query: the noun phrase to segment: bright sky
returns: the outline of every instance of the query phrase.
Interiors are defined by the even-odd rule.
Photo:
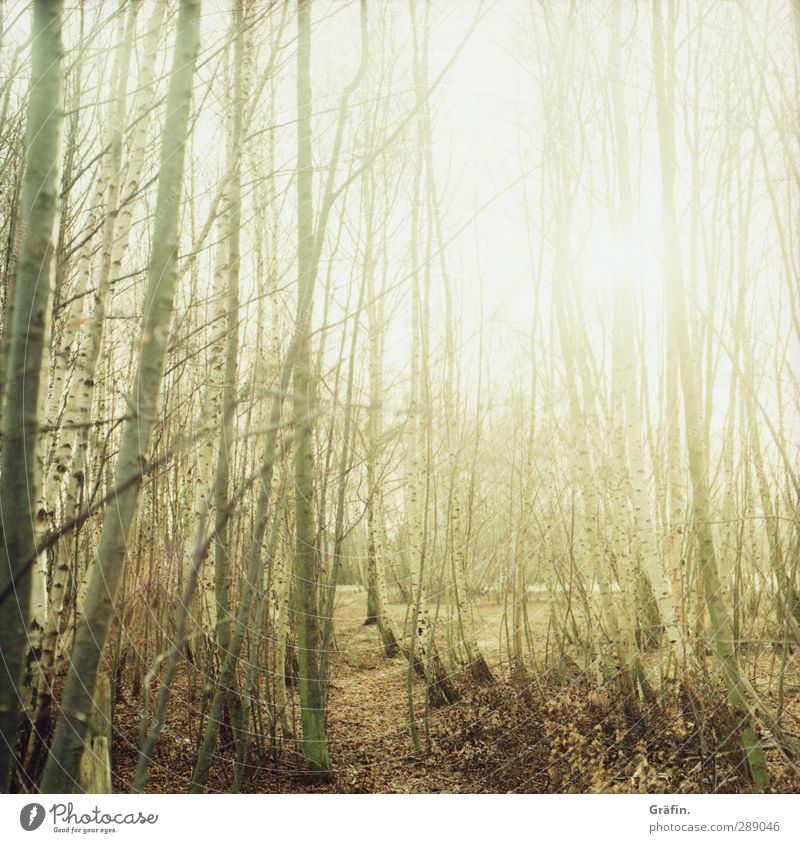
[[[547,32],[542,5],[534,0],[497,0],[485,2],[483,17],[432,103],[434,164],[445,238],[455,237],[445,256],[456,289],[465,373],[474,378],[482,312],[485,354],[497,382],[506,382],[529,348],[534,279],[541,280],[540,314],[546,332],[550,326],[554,183],[545,172],[546,106],[560,82],[565,131],[559,142],[574,184],[570,261],[587,323],[609,318],[613,279],[622,266],[630,270],[636,282],[656,382],[662,344],[662,238],[649,5],[623,1],[623,79],[635,208],[632,231],[612,231],[607,187],[614,182],[612,135],[606,105],[611,0],[587,0],[569,29],[562,27],[567,4],[553,4],[557,33]],[[701,306],[708,306],[706,256],[716,268],[716,300],[711,302],[716,324],[729,325],[732,292],[740,280],[730,259],[739,239],[737,213],[751,184],[753,209],[748,225],[747,279],[755,301],[750,330],[766,342],[789,331],[785,274],[768,191],[777,191],[780,207],[788,203],[785,146],[776,127],[793,124],[787,106],[794,46],[787,2],[681,2],[678,29],[677,199],[681,218],[685,272]],[[360,47],[357,3],[314,2],[313,65],[315,158],[320,167],[317,196],[322,185],[340,91],[357,66]],[[393,90],[403,90],[392,107],[395,120],[406,113],[412,98],[410,16],[406,2],[368,4],[374,60],[379,61],[375,19],[384,14],[397,55]],[[279,191],[291,190],[294,143],[293,17],[290,12],[277,95],[277,159]],[[447,1],[433,4],[430,79],[434,78],[467,32],[479,3]],[[214,94],[204,106],[194,143],[197,184],[211,192],[222,167],[224,145],[219,127],[220,97]],[[388,251],[390,284],[409,275],[408,255],[411,169],[409,165]],[[389,365],[403,371],[409,344],[408,294],[405,288],[390,298],[392,318],[386,349]],[[228,3],[204,0],[203,43],[207,56],[215,52],[227,25]],[[340,256],[344,266],[351,266],[358,204],[350,199]],[[289,284],[294,205],[291,193],[282,213],[286,251],[281,257]],[[768,97],[759,108],[763,153],[749,125],[755,101],[762,97],[760,75],[765,76]],[[352,119],[340,172],[359,155],[360,129]],[[439,264],[432,271],[433,331],[442,322]],[[5,35],[4,59],[29,29],[27,13]],[[254,289],[254,243],[245,241],[244,287]],[[354,282],[349,269],[336,282],[333,310],[347,306],[344,291]],[[693,234],[689,209],[693,177],[698,190],[700,222]],[[269,54],[266,31],[259,30],[257,65],[262,71]],[[198,89],[220,68],[213,60],[198,70]],[[701,158],[694,176],[687,137],[696,141]],[[77,4],[70,3],[69,38],[74,45]],[[89,19],[112,5],[86,3]],[[6,9],[6,26],[25,5],[18,2]],[[719,359],[719,390],[724,395],[726,363]],[[152,4],[145,2],[138,26],[142,33]],[[101,36],[89,49],[107,50],[112,44]],[[412,151],[413,126],[407,131],[405,148]],[[693,241],[699,258],[693,267],[689,257]],[[750,20],[744,29],[738,21],[743,12]],[[203,197],[198,198],[198,219],[203,217]],[[210,275],[210,254],[201,266]],[[782,221],[792,231],[787,210]]]

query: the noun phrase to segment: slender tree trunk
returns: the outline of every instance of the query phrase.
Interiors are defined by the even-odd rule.
[[[220,430],[214,490],[215,510],[221,512],[226,507],[230,492],[230,480],[234,451],[239,335],[239,286],[240,264],[242,125],[244,102],[243,69],[244,63],[243,46],[245,17],[240,2],[234,5],[233,25],[234,29],[233,84],[228,151],[228,170],[232,173],[227,196],[229,205],[225,212],[227,249],[226,332],[225,362],[222,395],[222,422]],[[217,643],[224,654],[229,642],[231,617],[229,604],[230,566],[229,535],[230,523],[216,537],[214,558]]]
[[[311,44],[311,27],[310,0],[299,0],[297,9],[298,37],[297,71],[298,145],[297,171],[298,189],[298,284],[297,327],[298,339],[293,376],[295,433],[294,472],[296,520],[295,578],[298,624],[299,691],[302,709],[303,744],[306,761],[312,771],[327,775],[332,770],[325,733],[324,694],[319,661],[320,632],[318,622],[316,536],[313,502],[314,454],[312,429],[313,385],[311,381],[311,340],[310,323],[313,310],[313,289],[315,272],[312,185],[311,115],[312,111],[310,68]]]
[[[199,794],[203,790],[213,758],[223,714],[223,707],[234,686],[239,656],[247,632],[262,560],[262,543],[266,529],[276,449],[277,423],[272,425],[267,437],[264,457],[259,475],[259,488],[253,533],[248,553],[248,562],[234,624],[213,696],[206,729],[193,771],[190,792]],[[277,523],[282,517],[282,508],[278,507],[273,518],[274,525],[273,536],[277,536]],[[276,396],[273,402],[272,419],[280,413],[280,396]],[[273,552],[274,544],[271,540],[268,555]]]
[[[3,642],[2,667],[0,675],[0,790],[9,791],[16,747],[19,710],[19,687],[26,647],[26,629],[31,591],[31,567],[19,576],[15,567],[34,554],[38,521],[45,514],[33,511],[43,482],[35,455],[38,445],[43,386],[42,379],[54,267],[54,234],[58,190],[57,167],[62,119],[62,58],[61,23],[62,3],[58,0],[36,0],[33,9],[32,52],[32,78],[26,128],[26,165],[22,191],[23,241],[14,293],[13,312],[5,375],[5,403],[2,422],[2,469],[0,473],[0,505],[2,509],[2,534],[0,538],[0,585],[13,584],[13,591],[0,605],[0,634]]]
[[[101,163],[102,172],[95,194],[96,206],[90,215],[90,226],[105,204],[106,216],[103,225],[100,278],[86,346],[79,355],[66,403],[62,422],[68,429],[53,434],[54,470],[48,481],[46,510],[53,513],[62,478],[68,474],[65,502],[62,508],[62,521],[78,516],[85,479],[86,455],[98,357],[112,270],[119,270],[121,238],[126,242],[130,225],[130,211],[119,224],[118,201],[123,127],[130,60],[138,3],[134,3],[130,9],[126,26],[119,43],[112,76],[115,98],[109,133],[109,151]],[[63,629],[69,579],[77,574],[74,564],[75,535],[71,531],[57,549],[52,575],[49,606],[41,646],[40,675],[25,762],[29,775],[35,774],[41,748],[49,736],[53,681],[58,663],[59,638]],[[53,399],[66,378],[66,366],[77,337],[83,303],[83,296],[75,299],[66,324],[62,347],[57,355],[51,395],[50,424],[55,426],[56,416]],[[146,65],[153,66],[164,5],[160,1],[156,6],[148,30]],[[91,273],[91,240],[82,251],[79,274],[78,295],[84,291]],[[136,132],[143,160],[145,138]],[[131,172],[125,188],[130,189],[132,180],[139,177]],[[131,155],[131,169],[135,170],[137,162]]]
[[[221,440],[220,431],[221,427],[224,377],[225,367],[226,317],[225,272],[227,260],[228,245],[225,233],[220,224],[220,234],[215,263],[210,318],[212,325],[212,338],[210,342],[206,376],[202,399],[200,404],[202,420],[206,427],[206,432],[199,444],[194,493],[194,518],[198,523],[209,504],[214,501],[216,478],[214,474],[216,449]],[[211,560],[204,560],[198,577],[200,624],[209,642],[216,641],[217,619],[217,604],[215,560],[216,548]]]
[[[738,720],[742,746],[754,784],[760,790],[769,790],[770,780],[763,751],[743,691],[744,687],[733,643],[731,624],[723,598],[711,524],[711,506],[708,482],[703,418],[696,372],[692,364],[685,298],[680,257],[680,239],[674,197],[675,163],[675,147],[673,117],[669,105],[673,99],[669,91],[674,82],[667,59],[671,45],[665,37],[662,15],[661,0],[656,0],[653,24],[654,69],[662,182],[662,204],[664,220],[665,272],[668,330],[676,339],[679,356],[690,472],[694,496],[693,505],[695,516],[700,568],[712,630],[712,642],[720,670],[727,687],[729,707]]]
[[[115,609],[115,601],[123,572],[127,544],[136,510],[141,481],[130,481],[140,475],[155,420],[157,398],[162,378],[176,283],[176,256],[178,244],[178,216],[194,69],[199,46],[200,0],[181,0],[173,61],[166,104],[166,117],[162,142],[153,240],[142,324],[142,339],[137,371],[129,400],[131,416],[123,428],[113,485],[122,489],[105,517],[86,598],[83,619],[76,633],[71,662],[50,754],[41,781],[41,792],[73,792],[77,786],[79,766],[99,663]]]
[[[369,579],[368,586],[371,602],[370,615],[375,617],[385,654],[390,658],[398,654],[401,635],[390,612],[386,574],[386,555],[387,549],[383,485],[380,475],[379,458],[383,434],[383,352],[384,312],[382,291],[376,292],[375,277],[374,238],[375,184],[371,170],[366,170],[363,179],[366,196],[365,223],[365,250],[363,270],[367,286],[366,314],[368,325],[368,366],[369,388],[368,437],[366,461],[367,487],[367,518]]]
[[[677,584],[671,587],[656,546],[655,531],[647,489],[647,473],[642,435],[642,421],[637,390],[633,295],[631,280],[625,269],[620,267],[619,277],[615,278],[614,299],[614,364],[617,370],[618,386],[617,400],[612,412],[618,423],[617,431],[622,440],[617,447],[619,463],[629,462],[629,480],[623,481],[618,491],[620,496],[619,513],[624,514],[627,505],[623,502],[629,491],[632,507],[635,546],[641,556],[642,567],[653,591],[663,626],[678,670],[684,671],[686,663],[686,652],[674,600],[679,593]],[[622,74],[621,0],[615,0],[612,20],[610,75],[612,88],[612,106],[617,156],[618,208],[615,218],[616,228],[622,239],[632,235],[633,207],[629,168],[629,146],[624,97],[624,80]]]
[[[429,217],[425,231],[425,257],[421,258],[419,243],[423,230],[423,178],[426,174],[426,121],[423,111],[429,94],[426,71],[429,31],[428,8],[425,7],[422,27],[418,27],[416,5],[413,0],[410,4],[413,40],[413,72],[417,118],[416,135],[416,158],[414,168],[411,216],[411,379],[406,436],[407,460],[406,471],[411,610],[412,631],[408,652],[410,666],[423,675],[426,683],[426,714],[429,704],[438,705],[453,701],[458,697],[438,654],[426,599],[425,576],[426,572],[429,504],[431,481],[431,423],[430,377],[426,368],[429,364],[429,344],[430,272],[432,260],[432,222]],[[409,705],[412,733],[416,735],[413,714],[413,701],[409,683]]]
[[[274,653],[273,670],[274,679],[273,706],[273,726],[279,722],[285,737],[293,737],[293,731],[289,724],[288,714],[289,708],[287,695],[286,668],[287,642],[289,631],[289,606],[291,575],[291,562],[287,548],[283,547],[274,562],[274,583],[272,588]],[[282,541],[283,546],[287,543]]]

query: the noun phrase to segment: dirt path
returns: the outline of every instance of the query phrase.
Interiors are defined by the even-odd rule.
[[[721,746],[721,736],[736,734],[736,727],[712,686],[699,718],[687,715],[685,701],[675,693],[653,707],[642,704],[632,716],[606,688],[598,689],[580,674],[537,691],[538,683],[499,683],[488,688],[454,677],[463,697],[458,703],[428,711],[429,751],[415,752],[409,729],[407,660],[383,656],[376,627],[363,625],[366,608],[363,594],[348,594],[341,597],[336,612],[336,652],[331,665],[328,736],[335,777],[323,783],[305,770],[300,742],[286,738],[276,752],[254,759],[241,788],[245,792],[399,793],[562,792],[741,792],[750,789],[736,745],[723,754],[698,755],[704,746]],[[187,670],[177,676],[166,722],[150,768],[149,792],[186,792],[191,774],[193,741],[198,729],[199,692],[197,675]],[[115,790],[126,791],[136,766],[141,699],[122,690],[116,705],[113,755]],[[230,735],[222,741],[207,781],[207,792],[229,792],[235,767]],[[777,791],[798,792],[800,784],[774,749],[768,753]],[[414,710],[421,743],[425,748],[425,695],[422,681],[413,675]],[[487,631],[500,610],[488,606],[481,614]],[[793,699],[783,712],[794,724],[800,721]],[[295,691],[291,719],[297,734],[301,734]],[[397,606],[398,622],[402,624],[402,607]]]
[[[440,738],[475,719],[466,702],[430,711],[428,721],[432,752],[416,753],[410,736],[408,702],[408,662],[401,656],[390,659],[383,655],[376,626],[364,624],[366,604],[363,594],[346,595],[337,606],[336,651],[331,667],[328,732],[335,777],[332,782],[318,783],[305,771],[299,742],[284,740],[277,757],[262,759],[242,784],[245,792],[395,792],[400,793],[475,792],[475,777],[466,776],[442,748]],[[154,754],[148,785],[150,792],[183,792],[188,788],[193,764],[187,717],[196,724],[199,707],[197,678],[182,670],[174,682],[167,720]],[[126,791],[138,761],[138,732],[142,701],[123,690],[116,703],[114,744],[114,790]],[[233,747],[223,745],[208,776],[208,792],[228,792],[233,776]],[[425,698],[423,682],[416,675],[412,677],[415,713],[420,740],[425,746]],[[296,693],[292,694],[295,709],[289,717],[297,734],[301,733]]]
[[[336,791],[408,793],[469,790],[469,783],[460,771],[445,764],[442,755],[427,756],[415,753],[410,734],[408,704],[408,662],[401,656],[390,659],[382,655],[377,628],[373,625],[364,625],[363,600],[354,600],[338,609],[340,623],[337,642],[339,651],[333,673],[333,682],[330,693],[329,743],[335,765]],[[424,743],[424,689],[418,677],[413,676],[415,710],[420,738]],[[456,713],[458,706],[430,713],[430,727],[437,730],[443,717],[452,718]]]

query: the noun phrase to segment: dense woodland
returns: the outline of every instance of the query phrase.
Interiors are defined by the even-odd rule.
[[[800,233],[800,2],[778,0],[6,0],[0,3],[0,407],[0,790],[19,792],[407,791],[630,792],[794,791],[800,786]]]

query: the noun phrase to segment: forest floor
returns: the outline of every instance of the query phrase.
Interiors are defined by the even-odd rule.
[[[575,666],[558,676],[544,675],[512,681],[497,667],[503,607],[487,605],[477,607],[482,650],[498,676],[497,684],[482,687],[456,676],[460,699],[452,705],[426,710],[423,685],[417,676],[411,677],[421,752],[415,752],[409,730],[408,663],[403,657],[387,658],[381,653],[376,626],[364,625],[364,594],[344,594],[337,610],[337,651],[331,673],[328,731],[334,777],[320,782],[304,771],[299,743],[280,737],[278,746],[252,756],[241,787],[244,792],[414,793],[547,792],[747,792],[750,788],[736,730],[719,687],[712,679],[688,692],[668,688],[658,702],[630,704],[611,684],[600,686]],[[150,768],[149,792],[184,792],[188,787],[197,730],[200,686],[191,680],[191,666],[186,665],[174,684],[169,714]],[[122,690],[117,699],[113,750],[115,790],[127,790],[136,764],[141,699]],[[209,791],[230,791],[235,763],[231,740],[224,740],[206,786]],[[800,792],[800,778],[776,748],[767,750],[775,791]],[[796,682],[784,689],[782,726],[792,735],[800,734],[800,688]],[[531,626],[543,642],[549,613],[546,603],[529,603]],[[299,734],[299,717],[295,711],[290,718]],[[797,656],[791,655],[791,667],[798,672]]]

